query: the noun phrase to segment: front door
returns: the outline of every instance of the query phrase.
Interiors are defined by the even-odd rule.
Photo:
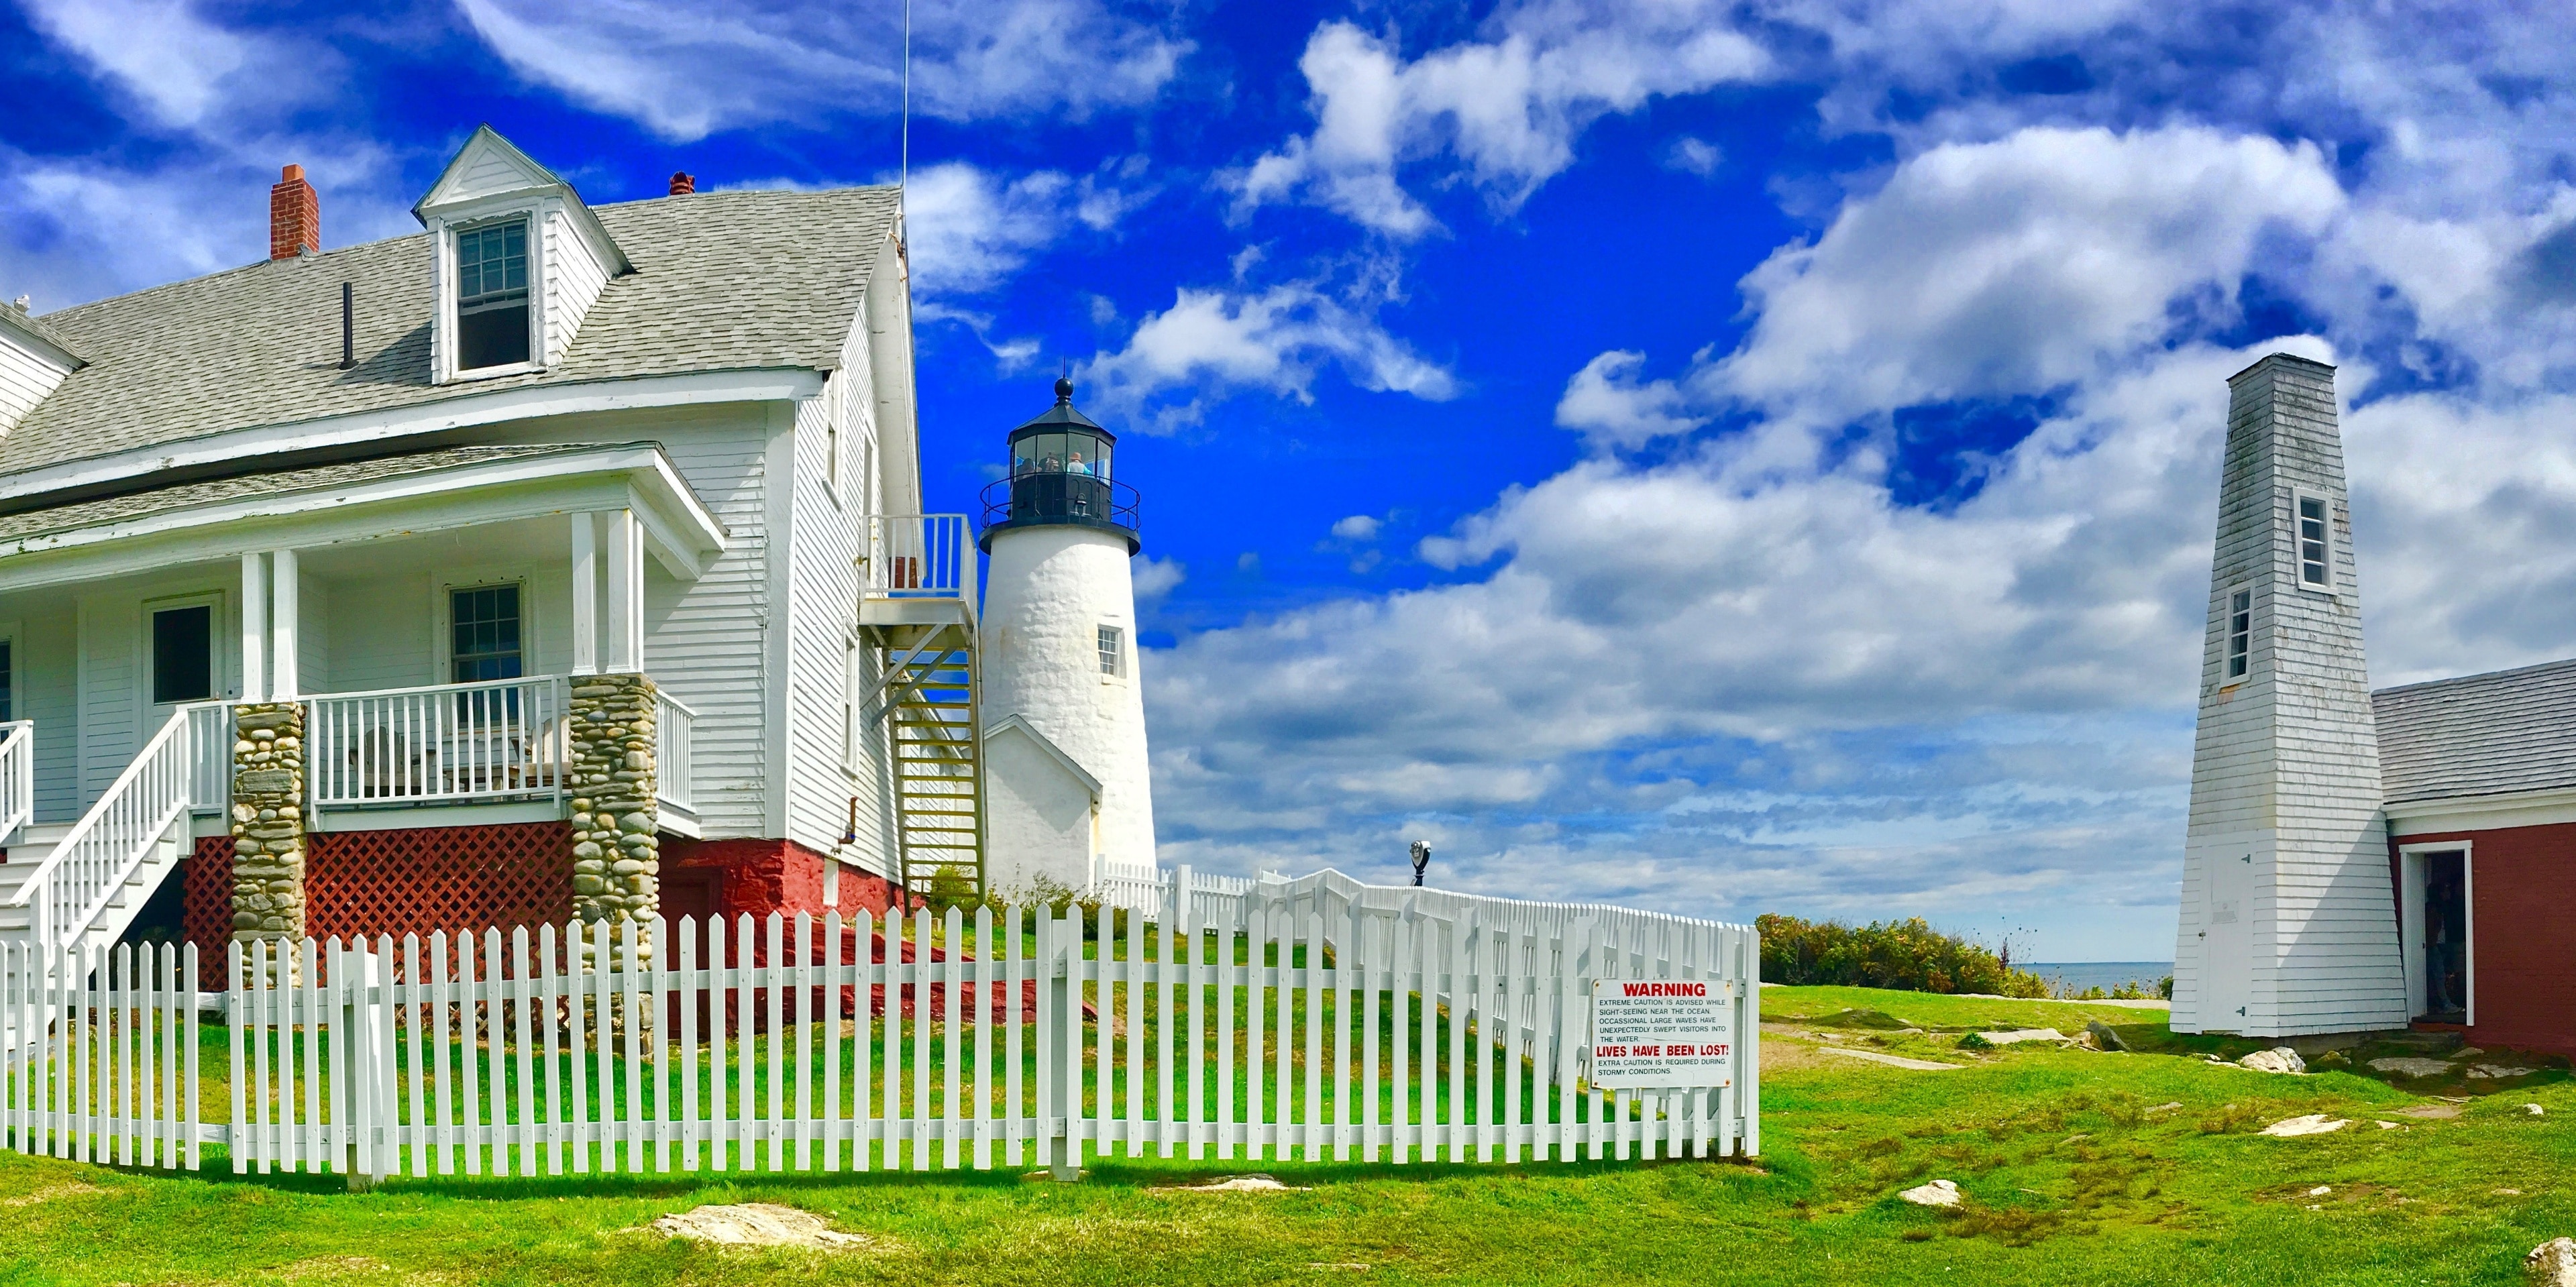
[[[141,736],[149,738],[180,705],[220,697],[219,639],[221,595],[207,594],[145,603],[143,676],[146,699]]]
[[[2200,1023],[2202,1031],[2243,1032],[2251,999],[2253,899],[2257,846],[2250,843],[2220,841],[2203,850],[2206,875],[2202,930],[2205,936],[2200,994]]]

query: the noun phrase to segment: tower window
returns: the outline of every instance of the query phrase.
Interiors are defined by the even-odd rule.
[[[1123,631],[1116,626],[1099,626],[1097,634],[1098,650],[1101,673],[1106,677],[1123,676]]]
[[[2229,595],[2225,675],[2228,680],[2244,679],[2250,670],[2251,606],[2251,589],[2235,589]]]
[[[2296,538],[2300,583],[2303,587],[2323,590],[2332,589],[2330,553],[2331,521],[2327,501],[2322,497],[2302,493],[2296,496]]]
[[[528,362],[530,339],[526,220],[515,220],[462,231],[456,234],[458,369],[469,370]]]

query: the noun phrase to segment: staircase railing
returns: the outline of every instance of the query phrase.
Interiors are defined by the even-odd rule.
[[[691,754],[695,711],[663,691],[657,690],[657,707],[655,727],[656,763],[656,793],[659,801],[692,811],[695,807]]]
[[[25,881],[7,906],[31,909],[35,941],[57,947],[68,946],[102,911],[190,805],[193,762],[190,711],[176,710],[117,779]]]
[[[33,777],[34,754],[32,721],[0,722],[0,843],[4,843],[22,826],[31,820],[34,794]]]

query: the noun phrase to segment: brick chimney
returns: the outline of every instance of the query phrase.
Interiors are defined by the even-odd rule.
[[[674,196],[695,193],[694,177],[686,172],[675,172],[671,177],[669,185],[669,194]]]
[[[271,259],[283,259],[319,249],[319,213],[317,191],[306,181],[301,165],[283,166],[281,180],[271,189]]]

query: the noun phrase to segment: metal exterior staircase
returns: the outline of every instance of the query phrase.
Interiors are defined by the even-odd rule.
[[[88,943],[104,947],[115,943],[189,851],[192,768],[191,711],[176,711],[90,810],[70,826],[23,826],[10,847],[26,856],[0,865],[0,937],[60,950]]]
[[[985,891],[985,770],[980,734],[978,657],[972,623],[892,628],[882,630],[882,696],[876,716],[888,720],[901,884],[911,898],[927,897],[944,871],[966,881],[979,896]]]

